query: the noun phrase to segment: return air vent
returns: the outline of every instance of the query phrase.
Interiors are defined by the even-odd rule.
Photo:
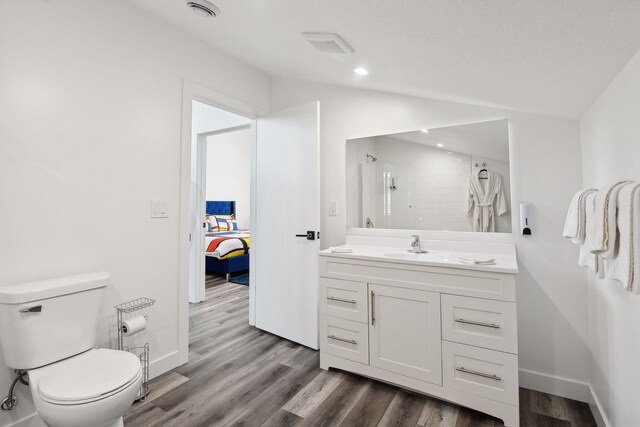
[[[310,43],[319,50],[324,53],[335,54],[345,54],[350,55],[354,53],[354,49],[350,47],[346,41],[342,39],[339,35],[331,33],[302,33],[303,37]]]
[[[212,18],[217,17],[220,13],[220,9],[214,5],[205,0],[187,0],[186,3],[187,5],[193,12],[202,17],[208,18]]]

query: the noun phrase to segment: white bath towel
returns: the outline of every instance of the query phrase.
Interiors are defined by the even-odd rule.
[[[597,277],[603,277],[604,270],[602,264],[602,260],[599,254],[595,254],[591,252],[591,247],[595,246],[595,201],[597,192],[590,192],[584,196],[585,224],[585,236],[584,243],[580,248],[580,252],[578,264],[581,266],[590,268],[595,273]]]
[[[595,201],[595,227],[594,229],[595,235],[589,248],[593,253],[601,255],[604,258],[610,258],[613,254],[616,243],[617,228],[616,227],[617,205],[619,191],[632,181],[621,181],[614,184],[609,185],[603,188],[597,193]]]
[[[640,252],[640,184],[636,183],[622,187],[618,195],[618,214],[617,225],[619,232],[619,240],[613,253],[607,260],[606,271],[606,277],[622,282],[624,289],[637,294],[640,293]]]
[[[563,233],[563,237],[571,239],[572,242],[580,245],[584,243],[585,237],[585,201],[586,195],[596,191],[595,189],[583,189],[575,194],[572,200],[568,210]]]

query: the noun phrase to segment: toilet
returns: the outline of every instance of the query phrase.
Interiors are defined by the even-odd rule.
[[[138,395],[142,380],[142,372],[139,359],[132,353],[102,348],[95,349],[100,311],[106,287],[110,284],[110,276],[103,272],[87,274],[0,287],[0,341],[7,366],[13,369],[27,371],[30,389],[36,409],[45,423],[52,427],[123,427],[123,417]]]

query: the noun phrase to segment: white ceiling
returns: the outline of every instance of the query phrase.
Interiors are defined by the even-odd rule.
[[[486,159],[492,159],[509,163],[509,148],[508,125],[507,120],[500,120],[447,127],[430,129],[428,133],[417,131],[394,134],[385,136],[389,138],[396,139],[442,149],[443,151],[461,153]],[[444,147],[437,147],[441,143]]]
[[[607,86],[640,47],[640,1],[634,0],[323,0],[211,0],[223,11],[217,19],[202,19],[187,9],[184,0],[132,0],[184,30],[274,76],[292,78],[495,106],[572,118],[578,118]],[[301,37],[301,32],[332,32],[340,34],[356,51],[354,56],[340,57],[320,53]],[[371,71],[368,77],[356,77],[351,69],[362,64]]]

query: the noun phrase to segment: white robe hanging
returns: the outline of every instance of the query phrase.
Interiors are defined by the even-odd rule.
[[[473,231],[480,232],[495,232],[495,211],[500,216],[507,212],[507,206],[505,194],[501,176],[491,171],[487,171],[487,179],[480,180],[477,173],[471,173],[469,181],[467,207],[467,216],[472,212],[473,217],[472,222]]]

